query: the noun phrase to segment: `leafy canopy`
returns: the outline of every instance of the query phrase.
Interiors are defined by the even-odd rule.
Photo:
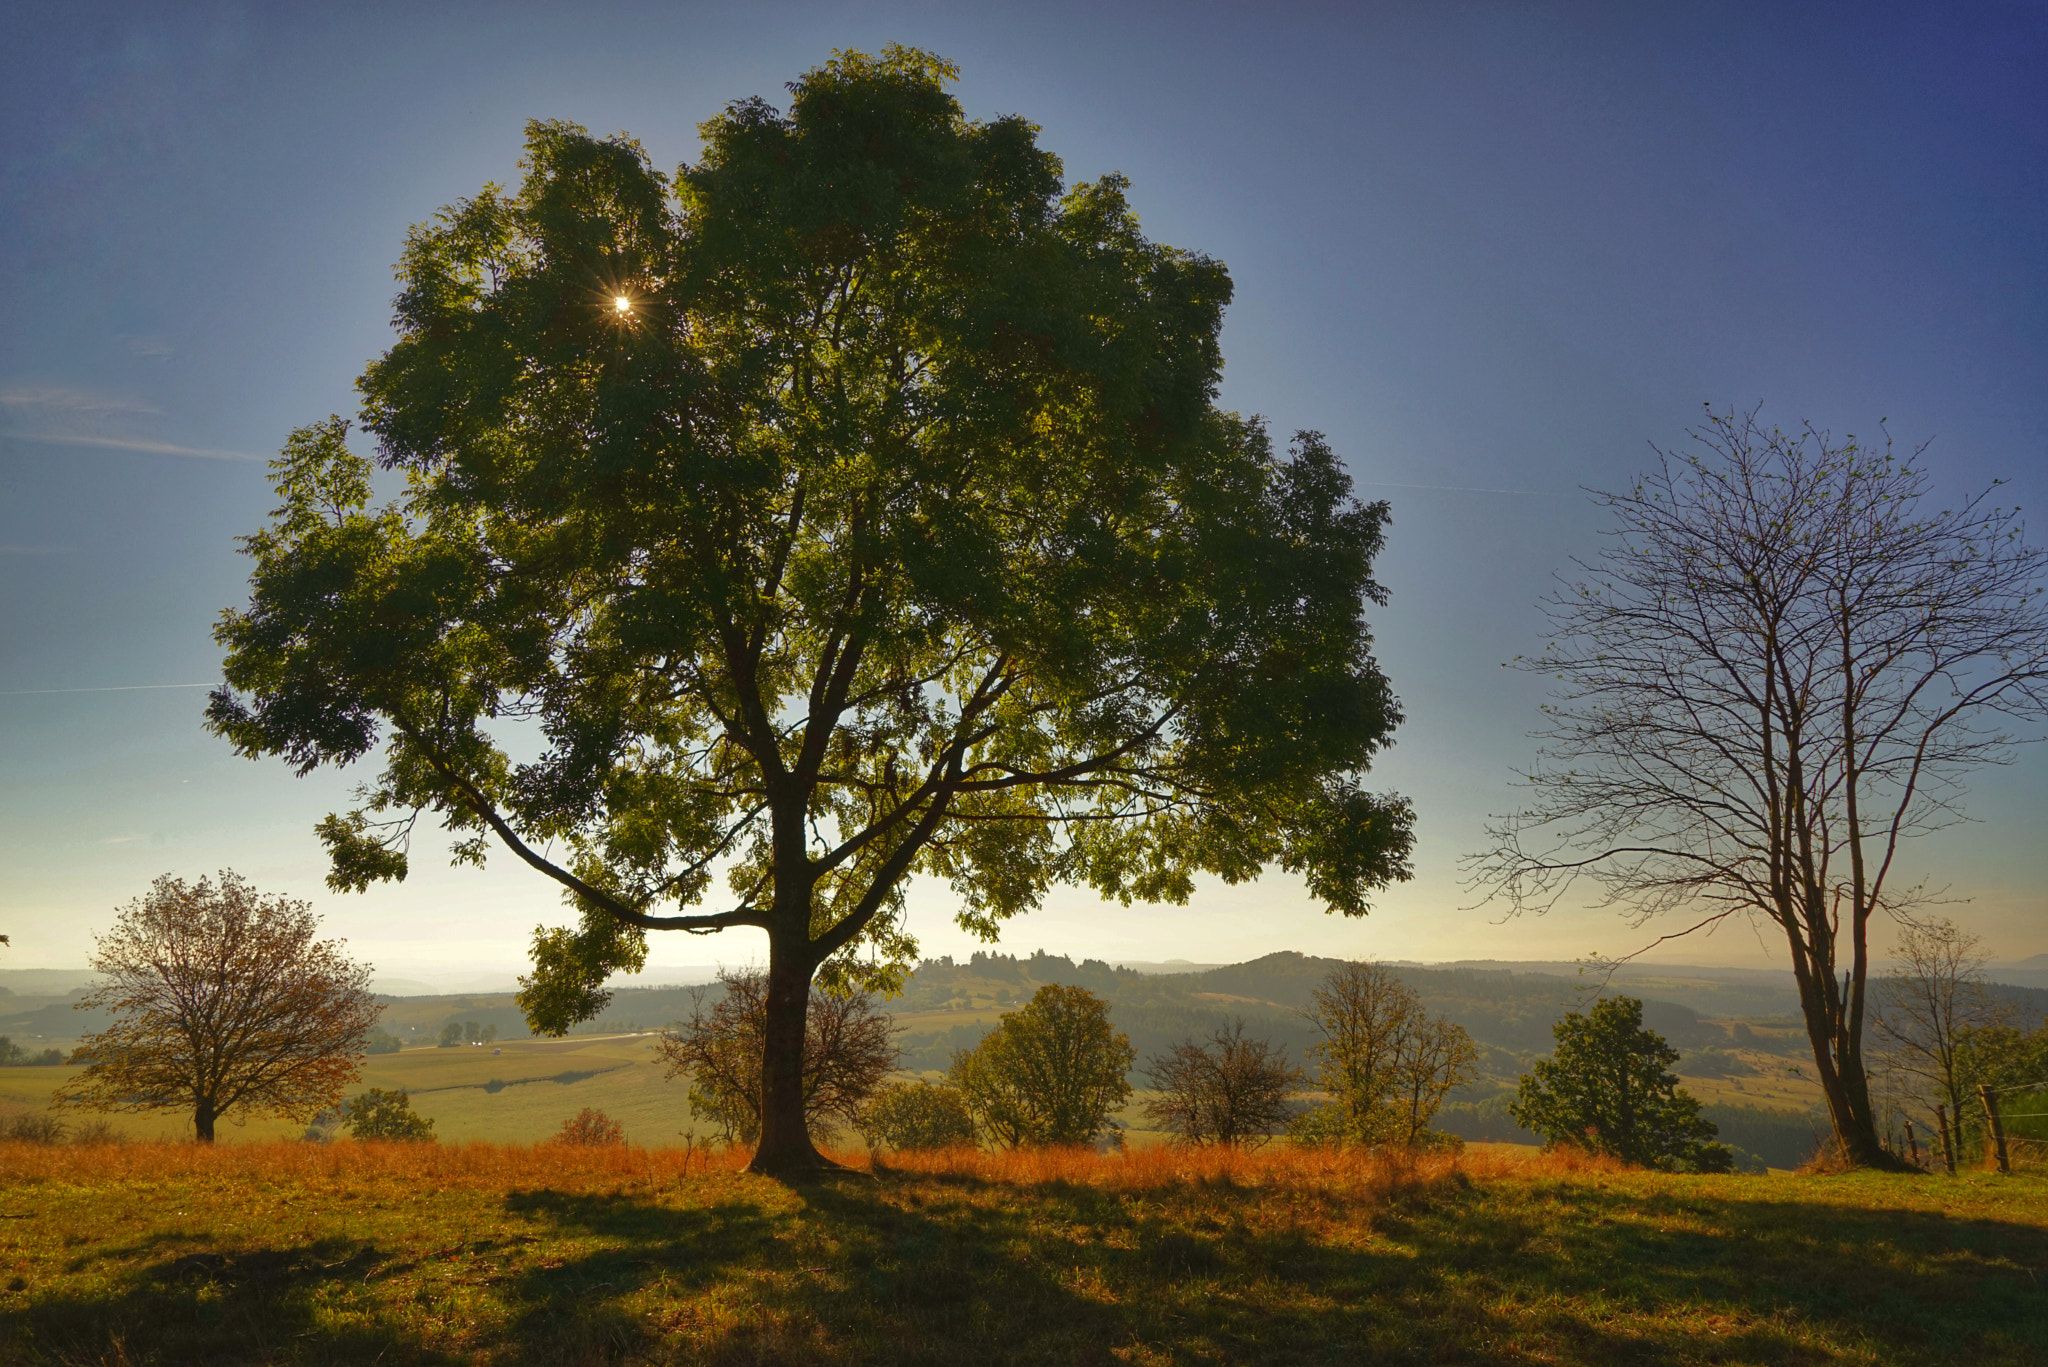
[[[1596,1002],[1589,1013],[1569,1013],[1553,1027],[1557,1043],[1552,1059],[1539,1061],[1523,1079],[1509,1114],[1523,1127],[1546,1137],[1547,1143],[1572,1145],[1643,1166],[1726,1173],[1733,1165],[1728,1148],[1713,1141],[1717,1126],[1701,1117],[1698,1100],[1676,1089],[1677,1078],[1665,1069],[1680,1056],[1661,1036],[1641,1025],[1642,1002],[1631,997],[1610,997]]]
[[[344,1126],[351,1137],[360,1140],[381,1140],[415,1142],[433,1142],[435,1121],[415,1113],[407,1089],[386,1090],[372,1087],[348,1102],[344,1109]]]
[[[1022,118],[969,121],[945,87],[955,71],[931,55],[892,46],[877,57],[845,52],[793,85],[789,111],[744,99],[703,125],[703,160],[664,177],[633,140],[532,123],[518,191],[488,187],[412,232],[400,268],[396,343],[359,381],[376,462],[352,449],[339,417],[300,430],[273,465],[280,506],[244,547],[254,563],[250,605],[220,619],[228,684],[211,699],[209,723],[247,756],[280,755],[303,773],[384,753],[358,808],[320,824],[337,890],[406,876],[412,827],[429,813],[457,834],[456,859],[481,864],[493,840],[566,889],[581,925],[537,931],[524,1005],[537,1029],[559,1031],[602,1008],[606,975],[642,964],[647,929],[766,928],[773,958],[824,966],[827,984],[894,988],[915,951],[900,919],[907,875],[947,879],[967,927],[990,937],[1057,883],[1084,883],[1113,898],[1184,901],[1199,871],[1238,881],[1278,862],[1336,911],[1364,914],[1372,889],[1407,875],[1410,809],[1361,785],[1399,714],[1361,616],[1388,511],[1356,503],[1335,454],[1312,432],[1278,454],[1260,424],[1215,407],[1229,279],[1220,262],[1146,240],[1116,175],[1063,190],[1061,167]],[[403,496],[377,505],[378,466],[404,476]]]

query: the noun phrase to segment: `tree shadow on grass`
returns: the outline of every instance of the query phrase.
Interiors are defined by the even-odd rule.
[[[1069,1183],[1027,1184],[890,1175],[794,1184],[783,1198],[689,1206],[670,1193],[513,1192],[491,1234],[417,1256],[384,1254],[375,1243],[334,1237],[288,1248],[200,1246],[171,1233],[78,1257],[69,1269],[93,1288],[0,1312],[0,1362],[413,1362],[600,1363],[1177,1364],[1413,1362],[1723,1363],[2048,1361],[2048,1231],[2034,1225],[1774,1194],[1733,1177],[1647,1192],[1637,1183],[1444,1181],[1362,1198],[1196,1184],[1132,1194]]]
[[[1541,1193],[1541,1206],[1515,1209],[1476,1190],[1457,1218],[1417,1221],[1408,1235],[1427,1260],[1497,1289],[1513,1288],[1531,1302],[1546,1296],[1571,1306],[1601,1300],[1619,1314],[1665,1314],[1681,1320],[1687,1306],[1702,1320],[1733,1315],[1751,1323],[1747,1336],[1777,1337],[1782,1361],[1812,1358],[1790,1335],[1798,1327],[1842,1343],[1861,1342],[1885,1361],[2048,1362],[2048,1229],[2028,1223],[1947,1216],[1937,1212],[1797,1199],[1716,1199],[1711,1187],[1649,1195],[1585,1184],[1560,1184]],[[1715,1360],[1708,1348],[1679,1330],[1638,1349],[1650,1361]]]
[[[2048,1360],[2048,1297],[2026,1270],[2048,1265],[2048,1232],[2031,1225],[1795,1200],[1757,1201],[1602,1190],[1592,1185],[1447,1184],[1399,1197],[1374,1211],[1373,1233],[1263,1215],[1229,1193],[1194,1190],[1136,1198],[1065,1183],[1013,1188],[969,1178],[800,1185],[798,1215],[677,1228],[676,1213],[634,1198],[554,1198],[525,1205],[531,1217],[605,1240],[606,1249],[526,1279],[525,1361],[1020,1363],[1578,1362],[1582,1363],[2029,1362]],[[574,1336],[559,1332],[565,1315],[581,1321]]]
[[[549,1260],[520,1269],[506,1285],[518,1361],[543,1364],[617,1361],[645,1347],[649,1336],[646,1317],[621,1303],[651,1286],[662,1297],[694,1297],[773,1247],[776,1221],[754,1203],[730,1202],[699,1208],[679,1208],[648,1195],[568,1193],[545,1189],[512,1193],[503,1204],[506,1212],[558,1233],[601,1241],[601,1246],[575,1259]]]
[[[291,1248],[215,1248],[112,1271],[106,1289],[33,1295],[25,1306],[0,1312],[0,1362],[83,1364],[149,1362],[262,1363],[274,1362],[438,1364],[448,1359],[421,1347],[412,1334],[375,1313],[371,1304],[353,1304],[347,1322],[338,1327],[321,1312],[335,1301],[369,1300],[364,1281],[389,1262],[372,1243],[331,1237]],[[80,1271],[99,1261],[112,1268],[202,1240],[203,1236],[167,1234],[74,1260],[69,1270]]]

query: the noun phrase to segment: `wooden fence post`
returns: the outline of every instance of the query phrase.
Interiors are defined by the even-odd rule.
[[[1955,1171],[1954,1147],[1952,1142],[1951,1127],[1945,1104],[1936,1104],[1938,1126],[1940,1132],[1943,1161],[1948,1175],[1954,1175]]]
[[[1990,1137],[1994,1147],[1998,1171],[2009,1175],[2010,1169],[2006,1141],[1996,1101],[1996,1090],[1987,1084],[1980,1084],[1978,1088],[1979,1096],[1986,1112]]]
[[[1915,1167],[1921,1167],[1919,1148],[1911,1119],[1907,1117],[1903,1122],[1909,1160]]]

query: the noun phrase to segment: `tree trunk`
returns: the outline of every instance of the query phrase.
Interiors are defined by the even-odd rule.
[[[749,1168],[756,1173],[783,1174],[834,1166],[818,1153],[809,1136],[804,1110],[802,1073],[811,980],[816,966],[811,962],[807,937],[789,937],[771,932],[767,987],[759,1144]]]
[[[1797,972],[1802,1010],[1835,1137],[1845,1160],[1860,1166],[1896,1166],[1877,1136],[1861,1058],[1860,1041],[1851,1037],[1844,1020],[1844,1008],[1830,970]]]
[[[199,1142],[210,1144],[215,1141],[215,1125],[217,1114],[211,1099],[201,1099],[195,1106],[194,1124],[196,1137]]]

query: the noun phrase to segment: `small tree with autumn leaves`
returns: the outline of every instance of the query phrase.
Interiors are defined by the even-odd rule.
[[[1478,1051],[1463,1026],[1427,1015],[1419,998],[1388,965],[1372,962],[1349,962],[1336,969],[1314,993],[1306,1017],[1322,1037],[1308,1051],[1316,1066],[1314,1082],[1331,1097],[1330,1103],[1299,1115],[1289,1130],[1300,1142],[1427,1147],[1455,1141],[1429,1128],[1447,1093],[1469,1080]]]
[[[337,1104],[357,1074],[378,1010],[367,987],[370,968],[350,960],[335,941],[314,941],[317,920],[308,904],[280,896],[261,896],[244,880],[225,870],[216,884],[203,878],[193,885],[167,874],[121,912],[111,932],[98,938],[91,965],[104,981],[77,1005],[112,1013],[114,1024],[82,1041],[86,1069],[56,1094],[61,1107],[118,1111],[190,1109],[198,1140],[212,1143],[217,1121],[231,1111],[305,1120]]]

